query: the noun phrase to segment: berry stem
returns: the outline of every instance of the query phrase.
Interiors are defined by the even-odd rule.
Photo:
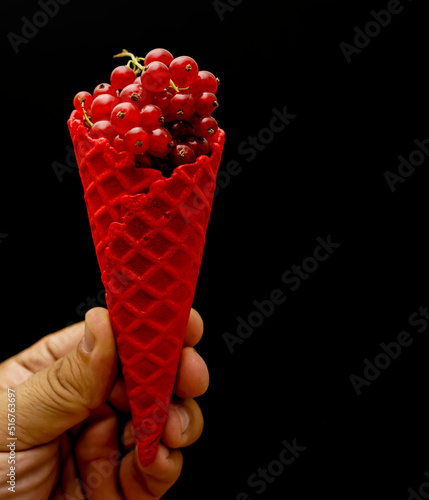
[[[89,118],[84,106],[85,101],[83,98],[80,102],[82,109],[84,117],[84,124],[90,128],[93,126],[92,120],[91,122],[90,118]]]
[[[170,83],[169,88],[171,88],[177,92],[182,91],[180,90],[185,90],[189,89],[189,85],[188,87],[177,87],[173,81],[173,80],[170,79]]]
[[[144,65],[140,64],[140,61],[144,61],[144,58],[140,57],[136,57],[136,56],[125,49],[123,49],[122,52],[113,56],[115,58],[126,57],[130,57],[131,59],[128,63],[127,65],[131,64],[133,66],[133,70],[137,77],[144,69]]]

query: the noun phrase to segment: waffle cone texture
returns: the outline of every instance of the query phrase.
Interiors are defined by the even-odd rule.
[[[224,143],[224,132],[220,128],[211,144],[212,152],[211,157],[199,156],[195,163],[177,167],[168,179],[157,170],[135,167],[133,155],[126,152],[117,152],[106,139],[91,139],[78,113],[74,111],[68,122],[83,187],[92,236],[106,294],[107,305],[116,340],[129,400],[140,461],[143,466],[149,465],[154,459],[167,416],[188,320],[195,292],[216,184],[216,178]]]

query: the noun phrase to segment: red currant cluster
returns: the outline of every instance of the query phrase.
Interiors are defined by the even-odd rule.
[[[210,143],[218,129],[218,124],[211,115],[218,106],[216,95],[219,80],[209,71],[200,71],[195,60],[187,56],[174,57],[169,51],[161,48],[151,50],[144,58],[137,57],[125,50],[113,57],[131,57],[126,65],[118,66],[111,72],[110,83],[101,83],[94,90],[93,95],[85,91],[79,92],[74,99],[74,107],[82,116],[83,123],[88,127],[90,136],[95,139],[101,137],[106,138],[117,151],[126,151],[135,154],[136,167],[158,168],[166,174],[173,168],[179,165],[194,162],[199,155],[211,155]]]

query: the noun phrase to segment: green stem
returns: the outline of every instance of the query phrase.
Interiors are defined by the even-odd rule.
[[[87,125],[90,129],[93,125],[93,124],[89,118],[87,113],[84,107],[85,100],[84,99],[80,100],[80,101],[82,108],[84,117],[84,121],[85,125]]]
[[[176,91],[174,92],[179,92],[180,89],[176,86],[172,80],[170,78],[170,83],[169,87],[173,89],[174,90]]]
[[[113,56],[115,58],[126,57],[130,57],[131,59],[131,63],[133,64],[134,68],[132,68],[136,75],[137,76],[139,75],[138,74],[144,70],[144,66],[138,61],[144,61],[144,58],[138,57],[131,53],[125,49],[123,49],[121,53]]]
[[[172,80],[170,78],[170,83],[169,88],[171,88],[177,92],[182,91],[180,90],[185,90],[189,89],[189,85],[188,87],[181,88],[176,86]]]

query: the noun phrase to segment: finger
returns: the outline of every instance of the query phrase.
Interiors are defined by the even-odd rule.
[[[72,498],[78,500],[83,500],[85,499],[78,476],[74,456],[74,452],[71,447],[67,434],[63,434],[61,437],[61,448],[60,452],[61,460],[61,475],[58,492],[54,499]]]
[[[137,449],[127,454],[124,458],[120,466],[119,475],[119,480],[124,496],[128,500],[156,500],[162,497],[171,486],[176,482],[181,472],[183,464],[183,458],[180,450],[170,450],[160,442],[154,461],[148,467],[142,467],[138,459],[138,453]]]
[[[197,403],[192,399],[187,399],[178,404],[171,404],[168,416],[161,439],[164,444],[171,448],[180,448],[188,446],[192,444],[201,436],[204,425],[203,415]]]
[[[123,378],[119,378],[115,384],[111,393],[109,396],[108,400],[113,407],[122,412],[129,413],[130,411],[130,405],[128,396],[126,390],[125,383]]]
[[[182,350],[174,390],[174,394],[180,398],[192,398],[197,397],[205,393],[209,384],[209,374],[207,366],[202,357],[191,347],[186,347]]]
[[[118,448],[118,422],[114,411],[107,405],[103,405],[94,412],[88,420],[75,446],[75,454],[77,467],[80,475],[83,490],[87,498],[94,500],[123,500],[117,484],[117,471],[121,457]]]
[[[70,326],[60,331],[46,336],[30,347],[10,358],[0,365],[0,377],[3,387],[18,385],[26,380],[36,373],[46,368],[51,365],[56,361],[66,355],[78,345],[84,334],[84,323],[80,322]]]
[[[112,389],[115,381],[117,368],[117,358],[115,341],[106,309],[94,308],[87,313],[85,323],[85,337],[74,350],[45,369],[37,373],[16,388],[17,410],[17,432],[20,437],[18,444],[22,449],[47,443],[75,425],[87,418],[91,411],[98,407],[106,400]],[[4,403],[0,408],[0,422],[4,408]],[[0,439],[0,448],[5,441]]]
[[[184,346],[194,346],[200,341],[203,334],[204,326],[202,318],[199,314],[195,309],[191,309],[186,331],[185,337]]]
[[[134,428],[132,421],[130,420],[125,424],[122,439],[122,443],[125,449],[129,450],[135,446],[136,442]]]

